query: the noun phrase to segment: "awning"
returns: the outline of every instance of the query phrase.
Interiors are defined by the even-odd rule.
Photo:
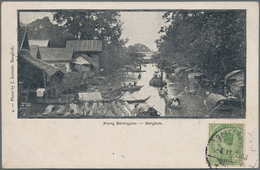
[[[200,76],[204,74],[203,73],[197,72],[192,72],[194,73],[190,73],[188,76],[188,79],[191,80],[195,79],[196,76]]]

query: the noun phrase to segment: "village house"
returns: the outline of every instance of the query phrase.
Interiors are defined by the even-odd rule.
[[[57,95],[57,87],[61,84],[64,73],[57,67],[55,67],[37,58],[38,49],[37,47],[33,48],[34,50],[34,56],[31,55],[27,32],[22,30],[20,30],[18,34],[18,69],[19,94],[19,97],[25,96],[25,102],[27,102],[29,93],[33,93],[35,96],[36,90],[43,87],[46,93],[45,97],[47,98],[48,92],[49,89],[51,95],[53,93]],[[52,89],[56,89],[55,91]]]
[[[39,47],[40,59],[45,62],[53,66],[60,68],[62,71],[71,72],[71,65],[73,53],[73,51],[72,49],[62,48],[55,48]]]
[[[98,77],[99,73],[100,54],[102,51],[102,41],[100,40],[68,40],[66,44],[66,48],[68,49],[72,49],[73,51],[73,60],[72,65],[74,69],[80,72],[91,72]]]

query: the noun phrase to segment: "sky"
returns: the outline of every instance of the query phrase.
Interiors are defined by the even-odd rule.
[[[122,25],[122,29],[123,29],[121,38],[128,38],[129,40],[126,46],[132,45],[136,43],[140,43],[145,45],[149,48],[154,51],[157,51],[156,47],[155,40],[160,38],[160,34],[158,32],[163,25],[164,27],[164,20],[162,20],[162,16],[165,12],[120,12],[121,16],[120,20],[125,24]],[[20,21],[23,23],[27,24],[37,19],[39,19],[43,18],[47,16],[52,20],[53,20],[53,16],[51,12],[21,12],[20,15]]]

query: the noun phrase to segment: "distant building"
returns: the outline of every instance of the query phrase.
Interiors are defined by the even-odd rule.
[[[72,62],[75,69],[76,69],[79,71],[90,71],[97,75],[99,74],[100,53],[102,52],[102,41],[100,40],[69,40],[68,42],[67,40],[66,47],[68,49],[72,49],[73,51],[73,57],[74,61]]]
[[[55,48],[39,47],[40,59],[48,63],[53,66],[59,67],[62,71],[70,72],[71,70],[71,63],[73,54],[73,50],[72,49],[62,48]]]
[[[31,46],[36,45],[40,47],[49,47],[49,40],[44,40],[32,39],[30,40],[29,41],[29,45]]]

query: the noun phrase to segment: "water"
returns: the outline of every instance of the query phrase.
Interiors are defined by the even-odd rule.
[[[159,69],[153,64],[147,64],[147,67],[142,66],[142,70],[145,70],[145,72],[141,72],[141,79],[138,79],[138,77],[139,73],[135,73],[129,72],[125,77],[124,81],[127,85],[130,81],[132,84],[135,80],[137,83],[137,85],[144,85],[140,90],[132,93],[128,92],[122,97],[125,99],[142,99],[146,98],[151,95],[151,96],[146,102],[146,103],[154,108],[158,111],[161,116],[165,116],[165,102],[163,98],[159,96],[158,91],[159,91],[159,87],[154,87],[149,85],[149,82],[153,76],[153,73]],[[167,86],[169,93],[169,97],[178,95],[179,93],[183,91],[184,87],[183,83],[173,82],[165,78],[165,73],[163,79],[167,81]],[[134,108],[134,104],[132,104],[131,107]]]

